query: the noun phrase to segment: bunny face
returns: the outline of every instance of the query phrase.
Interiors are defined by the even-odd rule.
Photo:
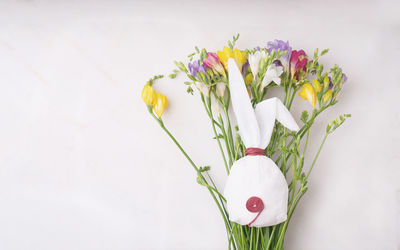
[[[246,156],[235,162],[232,168],[227,182],[226,182],[224,195],[227,200],[227,208],[229,212],[229,219],[232,221],[242,225],[246,225],[253,221],[252,226],[259,227],[268,226],[278,224],[286,220],[287,216],[288,190],[287,182],[280,170],[271,159],[264,156]],[[246,208],[246,203],[250,197],[259,197],[263,202],[264,207],[256,220],[254,220],[258,214],[250,211]]]
[[[237,120],[241,137],[246,148],[257,153],[246,156],[233,163],[224,191],[227,204],[230,220],[240,224],[258,227],[269,226],[277,224],[285,221],[287,217],[288,187],[285,178],[280,170],[272,160],[264,155],[264,149],[268,146],[275,122],[277,120],[288,129],[297,131],[299,128],[288,110],[278,98],[271,98],[261,102],[253,109],[241,74],[234,60],[229,58],[228,62],[229,74],[229,84],[233,109]]]

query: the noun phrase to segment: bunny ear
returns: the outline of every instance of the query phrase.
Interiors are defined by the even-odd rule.
[[[293,131],[298,131],[299,127],[290,113],[280,100],[275,97],[263,101],[259,103],[256,107],[255,112],[258,122],[260,129],[260,134],[261,138],[259,148],[265,148],[268,146],[275,122],[275,119],[279,121],[282,125]]]
[[[259,147],[262,148],[266,148],[268,145],[271,137],[275,122],[276,114],[276,102],[275,98],[271,98],[261,102],[256,106],[255,111],[255,112],[260,130],[260,137]]]
[[[290,130],[294,131],[298,131],[300,129],[299,128],[296,122],[291,114],[284,104],[282,103],[280,99],[276,98],[276,119],[284,126]]]
[[[256,116],[249,97],[243,78],[242,74],[238,68],[234,59],[230,58],[228,61],[229,89],[230,87],[231,100],[234,112],[236,116],[237,122],[239,127],[239,131],[244,144],[247,148],[252,147],[258,147],[260,139],[260,132]]]

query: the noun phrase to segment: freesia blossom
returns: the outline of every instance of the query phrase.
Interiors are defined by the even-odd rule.
[[[314,89],[315,89],[318,94],[322,89],[322,86],[320,82],[318,80],[314,79],[313,82]]]
[[[217,51],[217,55],[219,59],[223,65],[226,70],[228,70],[228,59],[230,58],[234,58],[240,70],[242,71],[243,66],[246,62],[247,58],[246,59],[246,54],[238,49],[234,49],[233,51],[228,47],[224,47],[222,51]]]
[[[216,85],[216,93],[218,97],[223,97],[225,93],[226,88],[226,84],[223,82],[218,82]]]
[[[315,108],[317,97],[316,91],[315,90],[311,83],[305,83],[302,87],[302,88],[299,92],[299,96],[304,100],[308,100],[313,107],[314,108]]]
[[[161,118],[162,115],[165,109],[168,105],[168,101],[166,97],[167,96],[162,95],[161,93],[157,93],[156,95],[156,99],[153,106],[155,112],[157,116]]]
[[[220,62],[219,58],[218,57],[215,53],[209,52],[207,53],[207,57],[203,62],[203,64],[207,66],[208,68],[213,69],[214,69],[219,73],[223,75],[225,75],[225,71],[223,67]]]
[[[261,84],[261,87],[262,89],[268,85],[272,82],[277,83],[275,84],[280,85],[281,81],[280,76],[283,72],[283,67],[281,66],[276,66],[276,64],[271,64],[267,69]]]
[[[189,73],[197,80],[207,83],[211,82],[210,81],[211,76],[207,72],[207,67],[203,64],[201,64],[200,66],[199,61],[194,61],[190,63],[189,62],[188,67]]]
[[[324,78],[324,87],[329,87],[329,89],[332,89],[333,88],[333,84],[332,79],[330,76],[328,76]]]
[[[209,96],[210,88],[209,86],[202,82],[196,82],[196,86],[200,92],[204,95],[208,97]]]
[[[254,78],[256,78],[259,71],[260,61],[260,60],[266,56],[265,51],[261,51],[259,50],[249,55],[248,60],[250,67],[252,73]]]
[[[323,95],[322,100],[324,102],[329,102],[327,101],[331,100],[332,96],[332,89],[330,89]]]
[[[207,70],[207,68],[203,63],[202,66],[201,64],[199,68],[198,75],[200,80],[207,84],[209,84],[211,80],[211,76],[209,75],[213,72],[210,70]],[[209,73],[207,72],[209,71]]]
[[[290,69],[292,77],[298,80],[299,80],[299,72],[301,71],[305,72],[306,71],[306,67],[308,60],[306,56],[306,54],[303,49],[298,51],[293,49],[290,61]]]
[[[234,49],[235,60],[240,70],[242,70],[243,66],[246,62],[247,60],[246,53],[241,51],[238,49]]]
[[[198,79],[197,72],[198,74],[199,70],[200,64],[199,66],[199,61],[195,60],[196,61],[193,61],[189,63],[188,64],[188,69],[190,74],[197,79]]]
[[[230,58],[234,58],[234,54],[232,50],[228,47],[224,47],[222,51],[217,51],[217,55],[220,61],[223,65],[226,70],[228,69],[228,59]]]
[[[329,102],[327,101],[331,100],[332,96],[333,83],[331,77],[326,76],[324,79],[324,87],[328,87],[329,88],[322,97],[322,101],[325,102]]]
[[[287,70],[289,67],[289,63],[292,52],[292,48],[290,46],[288,41],[286,42],[285,42],[281,40],[275,40],[267,43],[267,48],[269,53],[273,52],[271,51],[276,51],[280,50],[282,52],[286,51],[286,53],[281,56],[279,60],[284,68],[284,70]]]
[[[152,86],[151,86],[148,84],[146,84],[143,88],[141,95],[142,98],[144,102],[148,105],[153,105],[154,102],[156,98],[156,93]]]
[[[245,84],[247,85],[251,85],[253,80],[253,75],[254,74],[250,73],[246,75],[245,78]]]
[[[211,100],[211,104],[212,112],[214,116],[214,117],[218,118],[221,113],[223,112],[223,108],[219,101],[217,100],[215,95],[212,95],[210,96]]]

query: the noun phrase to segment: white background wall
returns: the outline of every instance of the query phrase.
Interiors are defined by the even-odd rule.
[[[315,152],[326,124],[341,113],[350,113],[354,116],[329,138],[310,180],[308,192],[298,207],[286,238],[286,249],[300,250],[359,249],[400,249],[400,154],[398,150],[400,137],[400,116],[399,107],[400,5],[398,1],[256,1],[252,2],[182,1],[8,1],[2,0],[0,7],[0,250],[125,249],[226,249],[226,239],[222,221],[215,206],[205,190],[195,182],[195,174],[184,158],[148,114],[140,98],[141,87],[153,74],[168,73],[173,69],[172,60],[184,60],[196,45],[212,50],[220,49],[233,34],[240,32],[239,48],[263,45],[275,38],[288,40],[295,49],[304,48],[310,55],[315,47],[332,49],[321,61],[329,65],[340,64],[349,77],[338,104],[318,120],[312,133],[311,153]],[[207,118],[197,97],[185,94],[184,77],[174,80],[165,79],[155,86],[171,100],[164,117],[165,122],[199,165],[210,165],[220,188],[224,185],[225,175]],[[296,114],[310,106],[296,98]]]

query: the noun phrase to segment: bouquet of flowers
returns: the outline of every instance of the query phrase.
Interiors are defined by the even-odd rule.
[[[164,76],[158,75],[150,79],[144,87],[141,95],[150,113],[187,159],[197,174],[197,182],[207,189],[221,214],[227,233],[228,249],[283,249],[284,238],[290,221],[299,202],[308,189],[307,180],[315,164],[328,135],[334,132],[350,115],[345,114],[328,123],[320,146],[316,154],[312,156],[310,165],[305,166],[306,151],[309,144],[310,130],[316,118],[324,111],[338,102],[338,95],[348,79],[339,66],[335,65],[326,72],[318,59],[329,51],[315,49],[312,58],[302,50],[292,50],[288,42],[277,40],[268,42],[265,47],[241,50],[234,47],[240,35],[236,35],[222,50],[215,53],[195,47],[195,52],[189,55],[188,63],[174,62],[177,67],[169,77],[174,78],[182,71],[187,77],[187,92],[192,95],[196,88],[209,120],[220,152],[228,178],[223,191],[218,189],[209,172],[211,166],[198,166],[167,128],[162,119],[162,115],[168,104],[167,98],[154,90],[155,81]],[[310,103],[310,111],[304,110],[298,119],[294,119],[290,112],[296,94]],[[268,96],[272,88],[282,89],[284,96],[283,101],[276,97]],[[238,124],[231,123],[230,107],[234,112]],[[302,121],[300,127],[296,120]]]

